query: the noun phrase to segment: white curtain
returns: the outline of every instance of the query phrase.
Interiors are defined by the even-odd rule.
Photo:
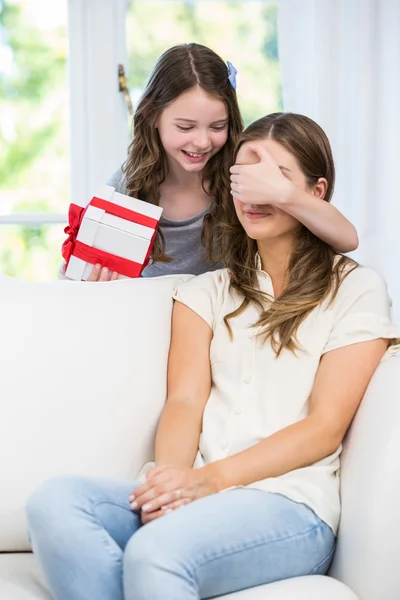
[[[400,324],[400,0],[279,0],[279,47],[283,86],[284,110],[305,114],[314,119],[324,128],[332,144],[337,170],[337,183],[333,202],[357,227],[360,240],[359,250],[351,255],[357,260],[378,270],[386,279],[394,305],[398,324]]]

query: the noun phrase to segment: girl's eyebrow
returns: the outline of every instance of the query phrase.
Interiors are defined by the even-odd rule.
[[[194,120],[189,119],[180,117],[177,117],[173,120],[180,121],[184,121],[190,123],[196,123],[196,121]],[[226,123],[228,122],[229,118],[225,118],[212,122],[211,125]]]

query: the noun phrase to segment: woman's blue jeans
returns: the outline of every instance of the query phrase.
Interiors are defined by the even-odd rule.
[[[254,489],[240,488],[202,498],[143,526],[138,515],[130,510],[128,498],[138,484],[126,481],[99,480],[74,477],[64,477],[46,482],[30,498],[27,509],[30,536],[34,551],[42,567],[55,600],[194,600],[211,598],[253,586],[296,576],[325,573],[331,561],[335,545],[335,537],[331,529],[303,504],[296,503],[283,496]]]

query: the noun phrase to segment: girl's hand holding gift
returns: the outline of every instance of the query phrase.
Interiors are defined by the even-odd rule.
[[[136,489],[134,494],[129,497],[130,506],[133,511],[141,511],[143,523],[145,523],[197,499],[213,494],[219,491],[218,487],[209,474],[210,470],[205,467],[197,469],[183,467],[162,465],[154,468],[147,474],[146,482]]]
[[[107,267],[102,268],[100,264],[96,264],[98,265],[94,265],[92,272],[86,281],[95,282],[113,281],[118,279],[118,273],[109,271]],[[65,275],[66,268],[67,266],[65,262],[61,267],[61,275]]]

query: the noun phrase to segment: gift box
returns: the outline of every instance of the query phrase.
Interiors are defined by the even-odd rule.
[[[157,231],[158,224],[162,213],[162,208],[117,192],[110,186],[103,186],[97,195],[93,197],[86,208],[71,203],[69,211],[69,225],[64,229],[68,236],[62,247],[62,254],[67,263],[65,274],[67,278],[77,280],[87,280],[95,264],[99,264],[119,274],[119,278],[138,278],[149,261]]]

